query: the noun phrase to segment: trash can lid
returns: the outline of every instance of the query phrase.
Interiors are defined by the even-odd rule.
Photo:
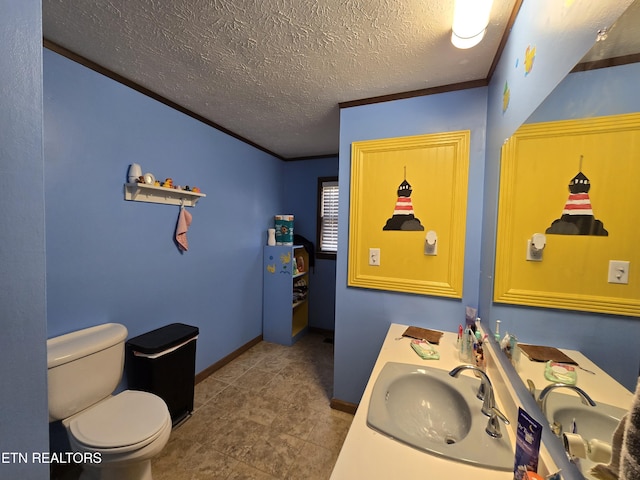
[[[149,354],[154,354],[173,347],[190,339],[197,336],[199,332],[198,327],[186,325],[181,323],[174,323],[169,325],[159,328],[133,338],[127,341],[126,345],[138,352]]]

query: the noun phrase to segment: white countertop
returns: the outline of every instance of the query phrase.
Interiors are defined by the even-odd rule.
[[[375,479],[386,480],[400,478],[472,478],[476,480],[488,480],[513,479],[513,473],[477,467],[443,458],[417,450],[377,432],[366,425],[367,412],[371,393],[376,379],[385,363],[390,361],[423,365],[448,371],[461,364],[458,358],[456,346],[457,334],[446,332],[436,347],[440,354],[440,360],[423,360],[410,348],[410,338],[395,339],[400,337],[407,327],[406,325],[392,324],[389,329],[343,446],[331,477],[332,480]],[[510,429],[502,427],[504,435],[510,435],[512,445],[514,444]],[[498,400],[498,408],[502,407]]]

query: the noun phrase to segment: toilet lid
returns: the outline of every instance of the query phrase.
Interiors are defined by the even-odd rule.
[[[152,437],[160,431],[166,423],[169,413],[166,404],[160,397],[146,392],[127,390],[87,410],[72,421],[69,427],[72,434],[78,441],[86,445],[101,448],[116,448],[140,443]]]

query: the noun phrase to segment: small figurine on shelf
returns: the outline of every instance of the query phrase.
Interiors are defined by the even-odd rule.
[[[202,191],[199,188],[194,186],[191,190],[191,191],[195,193],[199,193]]]
[[[173,188],[173,182],[172,178],[166,178],[166,179],[162,185],[162,187],[167,188]]]
[[[130,183],[137,183],[139,182],[139,178],[142,174],[141,166],[140,165],[136,163],[132,163],[129,167],[128,172],[128,176],[127,176],[129,184]]]

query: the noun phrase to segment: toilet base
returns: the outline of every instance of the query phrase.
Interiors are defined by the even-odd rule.
[[[151,465],[151,459],[140,462],[131,463],[121,466],[110,466],[99,468],[88,465],[83,465],[83,469],[79,480],[152,480]]]
[[[172,421],[167,408],[165,422],[155,437],[146,444],[144,440],[137,445],[102,450],[94,447],[89,447],[77,441],[69,427],[70,423],[69,419],[64,419],[63,424],[66,428],[71,449],[76,452],[95,454],[100,454],[100,461],[96,463],[85,463],[79,480],[152,480],[151,465],[151,459],[158,455],[166,445],[172,431]]]

